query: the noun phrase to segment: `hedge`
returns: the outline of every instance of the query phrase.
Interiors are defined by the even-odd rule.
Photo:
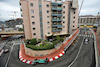
[[[26,47],[31,48],[33,50],[46,50],[54,48],[54,44],[48,45],[50,44],[42,46],[31,45],[27,45],[26,43]]]

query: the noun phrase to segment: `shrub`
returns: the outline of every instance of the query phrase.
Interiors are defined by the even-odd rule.
[[[40,46],[43,46],[41,43]]]
[[[59,41],[60,41],[60,36],[58,34],[55,39]]]
[[[36,39],[31,39],[30,41],[31,43],[29,44],[36,45],[37,43]]]
[[[23,29],[21,28],[19,28],[19,31],[23,31]]]
[[[39,43],[43,40],[40,39],[38,39],[38,43]]]
[[[48,45],[41,46],[31,45],[27,45],[25,46],[34,50],[46,50],[54,48],[54,45],[52,44]]]
[[[30,39],[26,39],[28,40],[25,40],[25,44],[30,44]]]
[[[62,41],[63,43],[64,39],[63,36],[62,38],[61,36],[60,41]]]
[[[55,44],[59,43],[57,40],[52,42],[54,43],[52,44],[57,45]]]
[[[71,35],[69,34],[64,35],[67,37]]]

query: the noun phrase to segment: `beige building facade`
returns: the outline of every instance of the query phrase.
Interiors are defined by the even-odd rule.
[[[78,25],[85,25],[83,24],[89,25],[93,25],[97,23],[100,23],[100,16],[87,15],[83,15],[85,16],[79,16],[78,23]]]
[[[52,34],[57,35],[64,35],[70,33],[71,35],[72,31],[72,30],[77,29],[78,25],[78,0],[74,1],[76,0],[69,1],[65,0],[66,1],[60,0],[20,0],[20,4],[21,8],[20,6],[22,12],[24,27],[25,35],[26,39],[33,39],[31,38],[41,39],[43,40],[52,35]]]

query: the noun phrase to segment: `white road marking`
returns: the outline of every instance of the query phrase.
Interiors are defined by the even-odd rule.
[[[5,67],[7,67],[8,63],[9,60],[13,49],[14,45],[14,43],[11,48],[11,52],[10,53],[7,61],[5,65]]]
[[[82,41],[81,45],[77,54],[77,55],[73,61],[68,67],[70,67],[74,64],[78,57],[82,47],[84,40],[85,36]]]
[[[13,43],[12,48],[10,45],[11,49],[11,50],[6,63],[5,66],[6,67],[7,67],[9,59],[10,59],[11,54],[13,50],[13,47],[16,46],[16,42],[15,44],[13,40]],[[18,43],[18,45],[21,44],[23,43]],[[6,46],[7,46],[7,45],[6,44]]]

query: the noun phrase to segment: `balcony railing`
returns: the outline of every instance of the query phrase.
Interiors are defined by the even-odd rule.
[[[62,28],[62,24],[52,24],[52,27]]]
[[[56,16],[61,17],[63,15],[61,14],[53,14],[50,16]]]
[[[52,19],[52,21],[62,21],[62,19]]]
[[[62,15],[62,13],[60,12],[52,12],[52,16],[57,16],[61,17]]]
[[[51,10],[55,10],[62,11],[62,7],[52,7]]]
[[[62,29],[52,29],[52,32],[58,32],[62,31]]]
[[[51,5],[64,5],[61,3],[51,3]]]
[[[52,14],[62,14],[62,12],[52,12]]]

